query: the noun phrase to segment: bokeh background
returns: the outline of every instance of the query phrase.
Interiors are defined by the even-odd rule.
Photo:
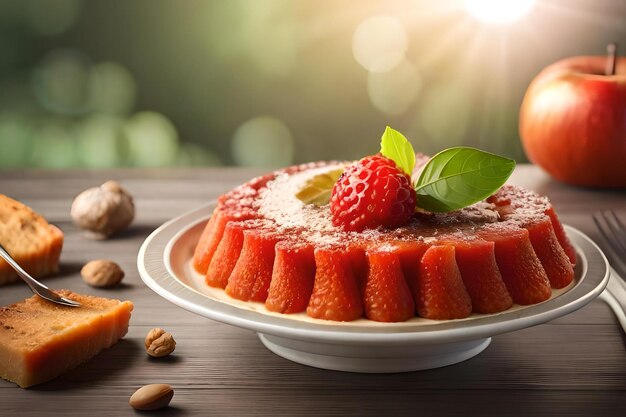
[[[387,123],[405,134],[417,149],[430,154],[454,145],[475,146],[525,161],[517,130],[519,106],[528,83],[545,66],[565,56],[604,53],[607,42],[626,40],[626,2],[619,0],[537,0],[526,16],[512,22],[492,24],[476,19],[465,0],[202,0],[1,0],[0,5],[0,168],[81,168],[239,165],[273,167],[320,159],[351,159],[377,152],[380,135]],[[517,0],[491,0],[500,3],[513,3]]]

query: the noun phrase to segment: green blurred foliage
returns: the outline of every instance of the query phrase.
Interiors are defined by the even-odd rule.
[[[520,21],[501,26],[489,26],[473,19],[463,10],[463,0],[392,0],[384,2],[373,0],[216,0],[208,1],[146,0],[5,0],[0,3],[0,168],[15,168],[207,166],[229,164],[272,167],[321,159],[352,159],[378,151],[379,137],[388,123],[411,139],[416,150],[431,154],[451,145],[470,145],[525,161],[517,131],[519,105],[529,81],[545,66],[565,56],[603,53],[605,43],[625,38],[626,5],[612,0],[539,0],[531,14]]]

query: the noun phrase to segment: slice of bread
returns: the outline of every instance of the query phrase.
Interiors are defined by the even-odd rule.
[[[38,278],[58,272],[60,256],[63,244],[63,234],[61,230],[50,224],[40,215],[27,206],[4,195],[0,194],[0,244],[7,250],[20,266],[33,276]],[[15,281],[18,277],[14,270],[0,257],[0,285]]]
[[[80,303],[82,307],[71,307],[59,305],[34,296],[18,303],[0,309],[0,377],[10,380],[24,388],[47,381],[87,361],[104,349],[110,347],[126,334],[133,306],[131,302],[92,296],[76,294],[66,290],[59,290],[59,294]]]

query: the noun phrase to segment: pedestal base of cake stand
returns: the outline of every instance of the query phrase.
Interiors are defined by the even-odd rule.
[[[484,339],[436,344],[426,344],[399,346],[360,345],[322,343],[291,339],[259,333],[259,338],[268,349],[279,356],[298,363],[318,368],[350,372],[369,373],[386,373],[407,372],[441,367],[464,361],[475,356],[484,350],[491,343],[491,338]]]

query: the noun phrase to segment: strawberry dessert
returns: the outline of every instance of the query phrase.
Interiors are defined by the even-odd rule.
[[[439,320],[462,319],[474,313],[491,314],[506,310],[515,305],[531,305],[550,299],[553,289],[566,288],[573,280],[576,255],[549,200],[531,191],[504,183],[514,168],[514,161],[470,148],[450,148],[431,158],[416,153],[400,132],[387,128],[383,136],[381,153],[353,162],[321,162],[289,167],[254,179],[221,196],[196,246],[193,263],[195,269],[206,276],[206,285],[224,289],[227,295],[238,300],[263,303],[269,311],[288,314],[304,312],[312,318],[336,321],[350,321],[362,318],[383,322],[400,322],[416,317]]]

